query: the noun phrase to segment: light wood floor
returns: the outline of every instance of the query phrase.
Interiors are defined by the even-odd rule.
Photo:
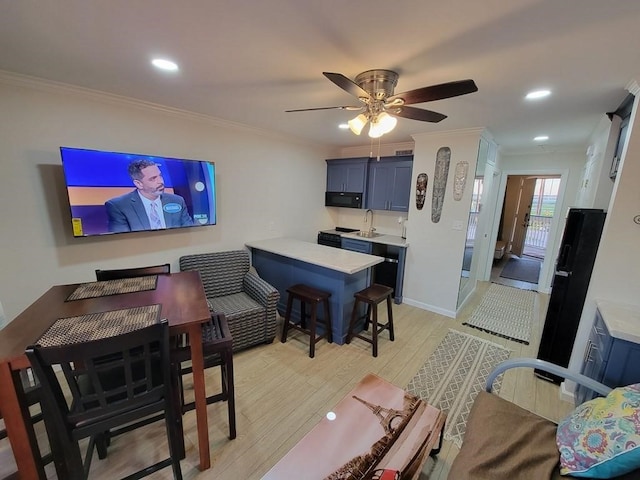
[[[471,314],[490,284],[482,282],[458,319],[452,319],[402,304],[394,306],[395,342],[389,342],[386,332],[381,335],[378,358],[372,358],[370,345],[356,339],[352,344],[340,346],[322,341],[318,344],[315,359],[308,358],[308,339],[294,331],[284,345],[276,338],[275,342],[234,355],[238,437],[229,441],[226,404],[221,403],[208,406],[212,468],[201,473],[197,467],[198,457],[194,411],[184,416],[187,456],[181,463],[184,479],[250,480],[260,478],[297,442],[367,373],[372,372],[400,387],[405,387],[418,369],[435,349],[449,329],[461,330],[512,349],[512,357],[536,356],[548,298],[545,294],[537,294],[535,318],[531,344],[526,346],[461,325]],[[110,447],[108,459],[99,460],[94,456],[91,478],[112,480],[166,455],[166,445],[162,421],[115,439]],[[500,392],[501,396],[546,417],[556,421],[570,411],[574,406],[560,400],[557,386],[536,378],[531,370],[517,369],[506,373]],[[458,449],[446,440],[436,460],[428,459],[419,480],[445,480]],[[7,440],[0,442],[0,478],[15,469]],[[207,373],[207,385],[219,385],[219,373]],[[166,469],[148,478],[165,479],[172,478],[170,469]],[[56,477],[51,465],[47,469],[52,479]]]

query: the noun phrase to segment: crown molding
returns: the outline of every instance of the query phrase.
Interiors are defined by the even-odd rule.
[[[217,127],[235,130],[249,134],[306,146],[318,149],[327,149],[326,145],[315,144],[296,137],[289,136],[275,132],[198,113],[119,95],[46,79],[0,70],[0,84],[21,88],[26,88],[54,94],[73,96],[83,99],[112,105],[123,106],[162,114],[178,118],[206,123]]]

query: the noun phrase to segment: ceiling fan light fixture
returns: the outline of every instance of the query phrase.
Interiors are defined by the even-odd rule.
[[[382,127],[379,122],[373,122],[372,120],[369,130],[369,137],[374,138],[378,138],[382,136],[385,132],[384,132]]]
[[[397,123],[397,119],[385,112],[382,112],[372,119],[371,125],[369,131],[369,136],[372,138],[378,138],[387,133],[391,132],[395,127]]]
[[[381,112],[377,117],[377,121],[380,125],[383,130],[383,133],[388,133],[392,131],[395,127],[397,123],[397,118],[394,117],[385,112]]]
[[[366,124],[367,124],[368,120],[367,116],[362,113],[354,118],[348,121],[349,128],[354,134],[359,135]]]

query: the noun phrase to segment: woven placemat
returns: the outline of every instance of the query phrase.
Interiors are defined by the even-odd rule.
[[[119,335],[152,325],[158,321],[162,305],[158,305],[143,306],[57,319],[41,337],[36,343],[43,347],[49,347],[87,342]]]
[[[69,301],[101,297],[113,295],[131,293],[150,290],[155,290],[157,282],[157,275],[146,276],[95,282],[81,284],[67,297],[66,301]]]

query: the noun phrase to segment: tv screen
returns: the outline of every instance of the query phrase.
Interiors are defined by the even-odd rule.
[[[71,211],[73,237],[81,237],[137,231],[148,231],[200,226],[216,224],[215,180],[215,166],[213,162],[124,153],[60,147],[66,185]]]

